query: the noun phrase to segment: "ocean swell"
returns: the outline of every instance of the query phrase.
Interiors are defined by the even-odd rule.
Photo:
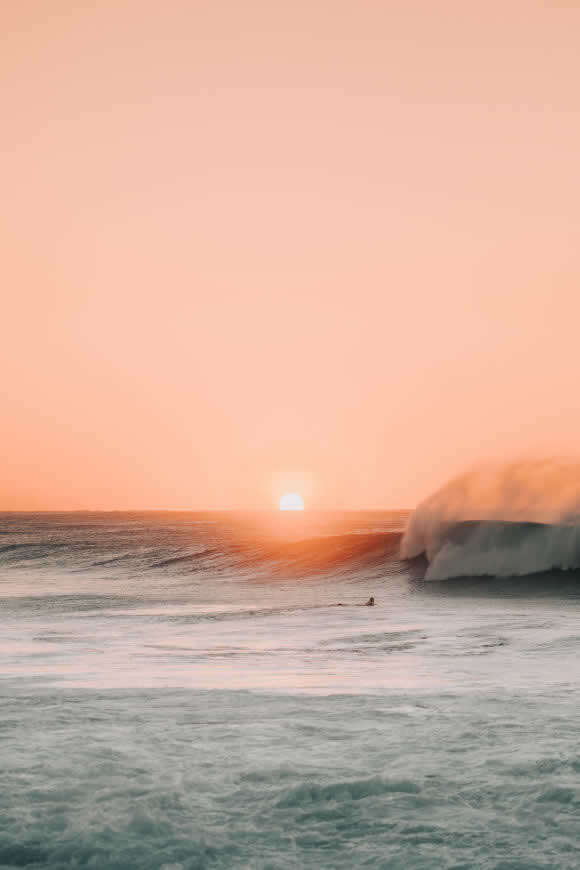
[[[397,561],[402,531],[397,517],[356,516],[355,530],[350,515],[311,516],[293,523],[292,519],[248,514],[208,515],[191,513],[182,515],[128,514],[124,515],[92,514],[81,527],[73,514],[48,520],[42,516],[15,517],[0,514],[0,571],[18,570],[87,575],[93,572],[116,579],[155,576],[183,578],[189,576],[216,578],[226,576],[284,579],[326,575],[333,577],[358,570],[379,572],[386,562]]]

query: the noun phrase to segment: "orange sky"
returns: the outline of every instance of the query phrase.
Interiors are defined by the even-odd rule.
[[[311,507],[410,507],[450,475],[483,458],[573,449],[580,439],[578,325],[580,321],[580,4],[570,2],[433,0],[298,2],[103,0],[99,3],[25,0],[4,4],[1,16],[0,68],[3,112],[0,218],[2,288],[0,508],[269,507],[285,489],[300,489]]]

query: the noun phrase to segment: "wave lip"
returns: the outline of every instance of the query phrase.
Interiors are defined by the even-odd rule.
[[[441,580],[454,577],[483,576],[506,577],[580,568],[580,460],[549,458],[523,460],[506,465],[486,463],[453,479],[421,503],[412,514],[401,543],[400,554],[404,560],[425,555],[429,563],[426,580]]]
[[[426,530],[423,536],[417,535],[417,530],[402,543],[402,553],[407,558],[424,553],[430,562],[425,576],[425,580],[443,580],[452,578],[474,576],[514,577],[554,570],[572,570],[580,568],[580,526],[529,522],[489,521],[484,520],[452,523],[433,529]]]

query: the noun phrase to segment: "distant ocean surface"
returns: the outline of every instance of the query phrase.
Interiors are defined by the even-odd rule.
[[[422,558],[403,562],[398,552],[409,515],[395,512],[323,513],[280,514],[124,513],[0,514],[0,868],[19,870],[257,870],[382,868],[386,870],[526,870],[580,867],[580,575],[574,571],[543,573],[502,580],[486,576],[429,582]],[[527,530],[528,558],[544,547],[544,530]],[[498,531],[511,555],[520,547],[518,535],[502,526]],[[481,531],[466,563],[482,570]],[[474,534],[471,527],[451,534],[453,548]],[[372,594],[376,607],[360,607]]]

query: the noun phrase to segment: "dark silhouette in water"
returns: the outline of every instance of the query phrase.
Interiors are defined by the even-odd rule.
[[[375,600],[373,596],[371,596],[368,601],[363,604],[353,605],[356,606],[375,606]],[[335,606],[349,606],[344,604],[340,602]]]

